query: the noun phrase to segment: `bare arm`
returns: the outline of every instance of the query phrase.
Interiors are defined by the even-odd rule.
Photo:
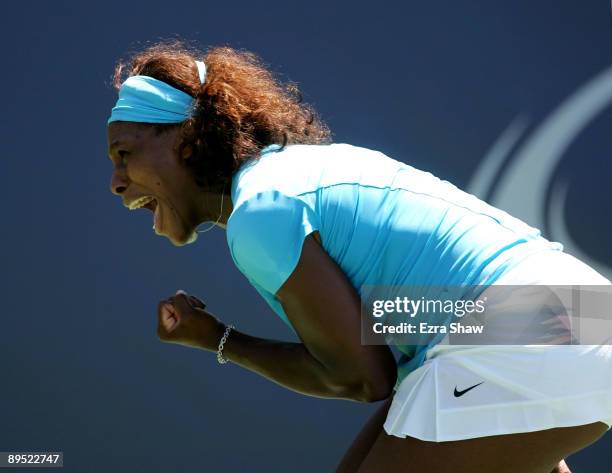
[[[259,338],[236,331],[231,332],[224,346],[223,353],[224,357],[287,388],[307,395],[370,402],[387,398],[390,394],[396,379],[396,364],[392,353],[388,346],[371,346],[361,345],[360,302],[359,296],[343,272],[311,234],[305,240],[297,267],[277,293],[286,314],[303,343],[291,343]],[[222,326],[216,329],[214,339],[218,341]],[[207,347],[200,345],[201,348],[216,350],[216,345]]]

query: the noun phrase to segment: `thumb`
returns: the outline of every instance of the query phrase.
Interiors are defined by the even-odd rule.
[[[182,291],[177,291],[176,295],[172,297],[174,307],[179,316],[180,317],[184,317],[189,316],[193,312],[193,308],[188,295]]]
[[[206,309],[206,304],[201,300],[195,296],[191,295],[189,295],[189,298],[192,305],[201,309]]]
[[[188,301],[192,307],[196,307],[201,309],[205,309],[206,308],[206,304],[196,296],[187,294],[186,292],[181,289],[177,290],[176,294],[184,294],[188,297]]]

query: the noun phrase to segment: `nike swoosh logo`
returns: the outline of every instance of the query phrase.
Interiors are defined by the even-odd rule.
[[[460,391],[457,390],[457,387],[455,387],[454,392],[454,396],[456,397],[460,397],[462,396],[471,390],[479,386],[484,383],[484,381],[479,383],[464,390]]]

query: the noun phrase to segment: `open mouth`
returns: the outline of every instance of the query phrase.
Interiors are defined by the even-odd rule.
[[[144,196],[136,201],[130,206],[131,210],[141,209],[142,208],[150,210],[154,214],[153,229],[157,234],[160,220],[160,213],[158,207],[158,203],[156,199],[152,196]]]
[[[153,198],[153,199],[143,206],[142,208],[146,208],[152,211],[153,212],[155,212],[157,207],[157,200]]]
[[[160,227],[160,223],[161,221],[159,207],[157,200],[154,200],[149,203],[148,203],[146,207],[153,212],[154,217],[153,220],[153,229],[156,233],[160,233],[158,231]]]

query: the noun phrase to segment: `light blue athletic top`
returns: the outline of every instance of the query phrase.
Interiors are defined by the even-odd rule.
[[[271,145],[263,149],[259,159],[251,159],[242,165],[233,176],[231,191],[233,207],[226,229],[228,245],[235,264],[283,321],[294,330],[275,294],[293,271],[299,259],[304,238],[315,230],[319,231],[324,249],[342,269],[361,296],[363,285],[421,285],[425,288],[437,285],[489,285],[528,255],[544,250],[563,250],[562,244],[544,239],[539,230],[432,175],[391,158],[380,152],[347,144],[336,143],[328,145],[289,145],[279,151],[281,145]],[[439,337],[422,344],[397,347],[403,353],[398,362],[398,385],[405,376],[423,363],[427,349],[440,341]],[[424,288],[423,297],[436,297]]]

